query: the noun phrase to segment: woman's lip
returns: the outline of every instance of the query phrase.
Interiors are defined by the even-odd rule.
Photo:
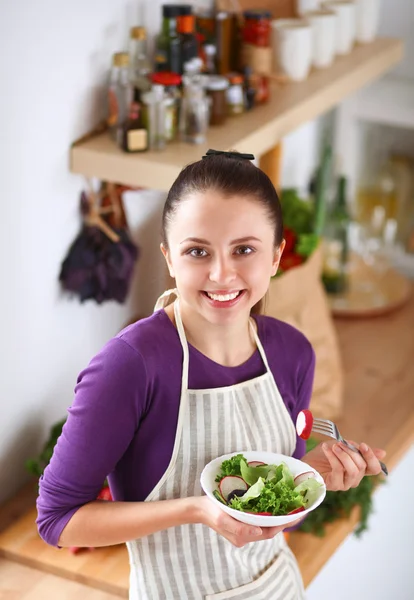
[[[209,304],[211,306],[215,308],[219,308],[221,309],[228,308],[232,307],[237,304],[244,295],[245,290],[240,290],[237,294],[233,299],[224,301],[216,300],[210,297],[208,292],[204,292],[203,295],[206,300]]]

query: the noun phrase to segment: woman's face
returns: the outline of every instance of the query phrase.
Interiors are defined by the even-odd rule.
[[[274,245],[274,227],[262,203],[247,197],[223,197],[218,191],[210,190],[204,193],[191,194],[179,206],[168,229],[168,250],[161,248],[166,259],[171,276],[175,278],[183,308],[194,311],[213,324],[229,323],[239,318],[248,316],[252,307],[264,296],[268,288],[270,279],[276,273],[283,247],[276,249]]]

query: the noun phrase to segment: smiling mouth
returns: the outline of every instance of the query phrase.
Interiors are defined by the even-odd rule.
[[[238,291],[237,291],[225,294],[219,294],[207,292],[203,292],[206,296],[212,300],[220,302],[228,302],[236,299],[243,291],[244,290],[240,290]]]

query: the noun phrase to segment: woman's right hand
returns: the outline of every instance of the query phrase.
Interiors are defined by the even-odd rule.
[[[200,513],[199,522],[208,526],[225,538],[235,546],[240,548],[249,543],[273,538],[287,527],[292,527],[299,523],[301,519],[296,520],[286,525],[275,527],[268,527],[262,528],[245,524],[233,518],[223,511],[206,496],[194,498]]]

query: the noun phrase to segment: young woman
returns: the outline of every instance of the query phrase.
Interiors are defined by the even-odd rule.
[[[109,341],[78,378],[75,397],[49,466],[41,479],[38,503],[38,529],[44,541],[56,546],[103,546],[127,542],[130,560],[130,598],[134,600],[233,600],[302,600],[304,587],[294,558],[286,544],[281,527],[263,529],[242,524],[223,512],[202,494],[199,481],[202,469],[211,459],[229,452],[253,450],[271,451],[301,458],[321,473],[329,490],[344,490],[358,485],[364,475],[379,473],[383,451],[360,444],[361,456],[336,443],[323,443],[306,455],[303,441],[297,438],[294,424],[299,411],[309,406],[314,372],[314,352],[305,337],[291,326],[258,313],[271,277],[275,275],[284,246],[281,210],[277,194],[268,177],[250,162],[251,156],[210,151],[205,158],[184,168],[170,190],[164,207],[162,251],[176,286],[174,303],[162,308],[170,292],[162,296],[153,315],[134,324]],[[107,475],[115,502],[95,501]]]

